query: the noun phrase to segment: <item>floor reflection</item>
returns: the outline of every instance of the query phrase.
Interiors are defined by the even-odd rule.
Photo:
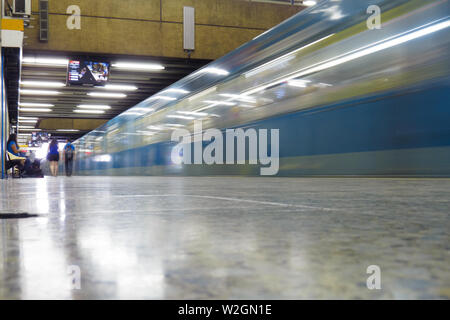
[[[447,266],[449,262],[446,246],[448,239],[448,221],[450,180],[413,179],[268,179],[252,178],[158,178],[61,177],[0,182],[2,190],[0,208],[41,214],[38,218],[19,220],[0,220],[1,239],[0,254],[0,299],[288,299],[357,298],[374,299],[449,298],[450,279]],[[366,267],[373,264],[379,265],[383,273],[383,290],[371,291],[366,288]],[[81,273],[81,290],[71,290],[70,266],[79,266]]]

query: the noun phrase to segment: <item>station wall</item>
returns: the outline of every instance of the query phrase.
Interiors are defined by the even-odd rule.
[[[188,55],[183,49],[183,6],[191,6],[195,8],[195,50],[190,56],[195,59],[217,59],[300,11],[303,7],[260,3],[235,0],[100,0],[94,1],[88,0],[49,0],[49,42],[39,42],[39,13],[38,1],[33,1],[33,13],[32,28],[26,30],[25,49],[35,49],[61,51],[84,52],[173,57],[182,58]],[[69,17],[67,10],[70,5],[77,5],[81,11],[81,29],[68,30],[66,23]]]

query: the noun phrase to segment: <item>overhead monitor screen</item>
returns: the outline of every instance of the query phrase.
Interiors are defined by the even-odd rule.
[[[106,62],[99,62],[76,60],[69,60],[68,77],[68,85],[103,85],[109,80],[109,75],[110,63]]]

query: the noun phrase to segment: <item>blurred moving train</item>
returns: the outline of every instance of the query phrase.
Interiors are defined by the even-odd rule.
[[[192,133],[194,120],[202,120],[203,130],[210,128],[279,129],[279,176],[310,175],[421,176],[450,176],[450,33],[449,0],[374,0],[369,2],[357,0],[324,0],[303,11],[223,57],[213,62],[132,108],[76,141],[78,153],[75,168],[77,175],[158,175],[165,174],[200,175],[232,174],[245,175],[260,175],[260,165],[247,164],[243,165],[180,165],[172,162],[171,152],[176,142],[171,141],[171,132],[178,128],[188,128]],[[381,28],[369,28],[368,20],[373,14],[367,11],[370,4],[381,8]]]

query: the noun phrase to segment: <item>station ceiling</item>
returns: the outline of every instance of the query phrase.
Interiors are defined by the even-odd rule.
[[[35,128],[40,128],[41,123],[46,119],[101,119],[108,120],[123,112],[161,90],[191,73],[210,62],[210,60],[191,59],[160,57],[149,57],[122,55],[95,55],[76,52],[72,53],[63,53],[28,50],[24,50],[21,68],[21,79],[18,87],[18,77],[13,75],[17,73],[17,52],[9,55],[10,69],[10,79],[16,79],[16,84],[12,83],[9,89],[9,100],[10,118],[13,125],[18,118],[36,118],[40,120],[35,124]],[[75,57],[83,57],[90,61],[107,61],[111,63],[110,76],[107,87],[66,85],[68,71],[67,65],[56,62],[72,59]],[[152,64],[162,66],[163,70],[154,70],[116,67],[116,65],[124,62],[139,65],[145,65]],[[87,109],[83,110],[78,107],[80,105],[93,105],[108,106],[108,109],[101,109],[102,113],[84,113]],[[81,130],[65,133],[54,130],[47,130],[41,126],[43,130],[75,138],[90,130]],[[59,84],[59,87],[48,87],[36,85],[40,83],[43,84],[48,83]],[[90,93],[113,94],[105,97],[90,96]],[[20,88],[18,95],[13,88]],[[40,59],[47,59],[45,64]],[[43,105],[35,108],[34,104]],[[27,123],[27,131],[31,131]],[[114,97],[115,94],[124,97]],[[35,111],[23,111],[32,109]]]
[[[85,118],[110,119],[126,110],[210,62],[209,60],[200,60],[160,57],[156,58],[148,57],[138,57],[114,55],[106,55],[100,56],[84,55],[92,61],[111,61],[112,65],[108,85],[121,86],[135,86],[135,90],[126,90],[116,86],[110,90],[101,87],[72,85],[58,88],[34,88],[23,85],[28,82],[54,82],[66,84],[67,72],[67,66],[54,64],[28,63],[22,62],[20,103],[46,103],[54,105],[51,113],[34,113],[34,116],[57,118]],[[83,114],[74,112],[79,104],[106,105],[112,107],[101,114]],[[37,57],[51,57],[55,59],[69,59],[74,56],[83,56],[82,53],[62,54],[51,54],[43,52],[24,51],[24,58]],[[143,70],[128,68],[117,68],[114,64],[123,61],[135,64],[155,64],[163,66],[164,70]],[[45,95],[23,94],[27,89],[34,90],[41,89],[60,92],[56,95]],[[107,94],[119,93],[127,96],[123,98],[111,97],[97,97],[87,95],[94,92],[99,92]]]

